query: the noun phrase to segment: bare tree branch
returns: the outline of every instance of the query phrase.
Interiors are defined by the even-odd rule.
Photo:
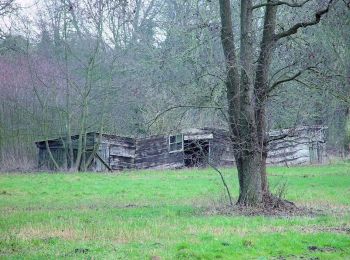
[[[350,1],[348,0],[343,0],[344,3],[349,10],[350,8]]]
[[[216,167],[207,160],[208,165],[214,169],[220,176],[222,182],[225,188],[227,195],[229,199],[230,206],[233,206],[232,196],[230,192],[229,188],[226,182],[222,172]]]
[[[15,6],[14,8],[14,0],[1,0],[0,3],[0,16],[2,16],[14,10]]]
[[[168,112],[175,109],[181,108],[198,109],[217,109],[221,111],[223,110],[223,107],[215,106],[205,106],[187,105],[176,105],[178,106],[173,106],[166,109],[157,114],[153,119],[148,122],[148,129],[162,116]]]
[[[272,3],[263,3],[256,5],[252,7],[253,10],[259,8],[269,6],[274,6],[285,5],[291,7],[301,7],[303,6],[308,2],[312,0],[304,0],[303,2],[299,3],[292,3],[284,1],[279,1]]]
[[[275,39],[278,40],[282,38],[287,37],[291,35],[296,34],[300,28],[304,28],[318,24],[321,20],[322,16],[323,16],[329,12],[330,7],[334,1],[335,0],[329,0],[329,1],[326,8],[319,11],[315,13],[315,17],[314,20],[306,22],[301,22],[296,24],[289,29],[275,35]]]
[[[292,81],[299,77],[303,73],[310,70],[314,69],[316,67],[307,67],[306,69],[300,70],[291,76],[277,81],[273,83],[271,87],[269,88],[269,92],[271,92],[277,88],[280,85],[284,83]]]
[[[322,90],[322,86],[320,86],[312,82],[307,81],[298,79],[295,79],[295,81],[304,86],[310,89]],[[346,95],[346,94],[333,91],[328,92],[334,97],[343,102],[350,104],[350,96]]]
[[[276,71],[275,71],[271,77],[270,81],[272,81],[274,78],[276,76],[281,72],[284,70],[291,68],[291,67],[296,65],[296,62],[294,61],[290,64],[289,64],[284,67],[280,68]]]

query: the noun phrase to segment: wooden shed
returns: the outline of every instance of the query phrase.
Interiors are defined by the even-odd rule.
[[[271,165],[296,165],[319,164],[325,163],[326,159],[326,133],[327,127],[321,126],[305,126],[303,127],[298,127],[294,129],[285,129],[269,132],[270,139],[272,140],[269,144],[269,152],[267,160],[267,163]]]
[[[136,143],[134,138],[124,137],[107,134],[102,134],[95,132],[90,132],[86,134],[85,156],[83,156],[88,164],[88,170],[95,171],[118,170],[134,168],[135,153]],[[65,168],[70,163],[69,152],[67,148],[67,138],[63,137],[60,138],[36,142],[36,146],[39,148],[38,157],[38,165],[39,169],[54,169],[53,161],[50,157],[49,152],[50,151],[53,157],[59,166],[60,167]],[[79,134],[71,137],[72,143],[74,162],[77,160]],[[92,160],[87,161],[91,156]]]
[[[227,131],[222,129],[208,128],[200,129],[188,129],[169,135],[161,135],[139,138],[123,137],[115,135],[92,132],[86,134],[86,152],[83,160],[92,159],[88,161],[88,169],[94,171],[133,169],[159,169],[193,167],[204,167],[209,165],[207,164],[223,167],[235,165],[231,142]],[[267,163],[271,165],[299,165],[324,163],[326,155],[326,142],[325,133],[326,127],[320,126],[300,127],[293,129],[284,129],[270,132],[269,153]],[[36,142],[39,152],[39,168],[53,169],[53,164],[48,152],[48,148],[60,167],[64,167],[70,161],[65,148],[66,144],[65,137],[49,140]],[[75,161],[78,148],[78,136],[72,136],[72,146],[74,151]]]

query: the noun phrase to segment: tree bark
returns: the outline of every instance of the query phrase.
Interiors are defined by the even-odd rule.
[[[227,95],[228,107],[228,113],[229,127],[233,138],[238,138],[237,119],[239,117],[240,105],[240,98],[239,93],[240,89],[239,74],[237,67],[236,53],[235,49],[233,29],[232,21],[231,16],[231,6],[230,1],[226,0],[220,0],[220,12],[222,28],[221,29],[221,40],[223,48],[226,64],[227,77],[226,82]]]
[[[238,202],[239,205],[248,206],[253,206],[257,205],[262,202],[262,189],[260,172],[259,170],[261,166],[261,158],[259,152],[255,151],[255,152],[250,153],[239,159],[241,164],[238,170],[239,178],[241,180],[240,191]]]
[[[260,171],[261,175],[261,180],[262,190],[263,194],[269,194],[269,187],[267,175],[267,171],[266,167],[267,163],[266,164],[268,153],[266,145],[267,146],[265,143],[264,145],[261,156],[262,156],[261,161],[261,167]]]
[[[276,45],[275,33],[276,21],[277,5],[274,6],[275,0],[268,0],[265,12],[265,16],[262,39],[260,45],[260,52],[257,64],[255,81],[256,113],[256,117],[258,133],[258,140],[261,151],[261,167],[260,171],[261,175],[262,191],[265,193],[269,193],[266,168],[267,150],[267,138],[268,140],[267,132],[268,130],[266,126],[266,104],[269,94],[268,75],[274,49]]]
[[[229,0],[220,0],[220,11],[222,27],[222,32],[221,37],[226,63],[227,77],[226,82],[228,106],[229,124],[235,157],[237,163],[238,175],[240,186],[240,194],[238,203],[244,205],[255,205],[262,202],[261,179],[260,171],[261,161],[261,157],[258,147],[257,129],[253,99],[254,89],[252,67],[252,55],[253,51],[252,36],[252,0],[241,0],[241,43],[240,64],[241,72],[238,70],[231,13],[231,5]]]

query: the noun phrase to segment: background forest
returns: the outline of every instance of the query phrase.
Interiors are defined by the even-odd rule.
[[[226,128],[225,60],[220,39],[220,14],[218,1],[200,0],[92,0],[48,0],[24,4],[20,1],[0,0],[0,170],[26,170],[35,168],[37,152],[34,142],[54,137],[97,131],[126,136],[138,136],[161,133],[169,133],[177,129],[208,126]],[[328,125],[328,149],[332,155],[345,157],[349,152],[350,134],[350,6],[346,1],[335,1],[330,10],[318,25],[304,29],[279,43],[273,58],[270,74],[271,82],[281,82],[269,99],[267,115],[268,129],[290,128],[299,125]],[[322,6],[324,1],[305,1],[303,8],[290,8],[284,5],[279,8],[277,28],[284,29],[290,24],[306,19]],[[263,9],[254,13],[254,39],[261,37]],[[232,1],[233,9],[234,31],[239,32],[240,28],[235,10],[239,9],[239,1]],[[297,73],[298,77],[293,80],[283,81]]]

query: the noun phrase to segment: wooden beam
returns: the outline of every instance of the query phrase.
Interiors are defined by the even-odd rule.
[[[112,168],[99,156],[96,152],[96,155],[94,155],[98,158],[96,159],[99,159],[104,166],[110,171],[112,171]]]

